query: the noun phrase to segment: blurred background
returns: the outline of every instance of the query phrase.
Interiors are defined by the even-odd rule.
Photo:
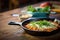
[[[0,12],[2,12],[14,9],[19,8],[32,4],[38,3],[44,1],[60,1],[58,0],[0,0]]]

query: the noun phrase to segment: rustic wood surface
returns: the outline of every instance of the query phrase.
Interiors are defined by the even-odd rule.
[[[14,25],[8,25],[8,22],[13,20],[18,22],[22,21],[18,18],[20,17],[14,17],[10,15],[14,13],[20,14],[22,12],[20,11],[24,9],[23,8],[19,8],[17,9],[16,9],[9,11],[1,13],[0,14],[0,40],[60,40],[60,33],[54,34],[56,35],[54,35],[46,37],[48,36],[44,37],[39,36],[41,37],[32,36],[26,33],[25,32],[20,26]],[[57,15],[50,15],[53,16],[59,19],[60,15],[60,14],[55,14]],[[39,4],[35,4],[34,6],[38,5]],[[26,8],[25,7],[25,9],[26,9]]]

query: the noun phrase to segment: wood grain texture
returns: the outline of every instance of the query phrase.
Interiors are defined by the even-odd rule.
[[[21,9],[22,10],[25,8],[26,10],[26,7],[24,7],[24,8],[20,8],[12,10],[6,12],[0,13],[0,40],[60,40],[60,33],[55,34],[55,35],[50,36],[46,37],[48,36],[43,37],[39,36],[41,37],[32,36],[26,33],[25,32],[20,26],[14,25],[8,25],[8,22],[13,20],[16,21],[20,22],[19,18],[18,17],[14,17],[10,15],[14,13],[20,14],[21,13]],[[57,15],[49,15],[52,16],[56,16],[54,17],[59,18],[60,16],[60,14],[55,14]],[[34,4],[36,5],[32,5],[35,6],[39,4]]]

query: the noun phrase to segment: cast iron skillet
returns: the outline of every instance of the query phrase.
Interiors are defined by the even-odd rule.
[[[34,36],[48,36],[58,33],[60,30],[60,28],[56,30],[49,32],[37,31],[30,30],[25,27],[26,24],[32,21],[41,20],[50,20],[54,21],[54,19],[50,18],[31,18],[29,19],[28,19],[22,22],[10,22],[9,25],[16,25],[16,24],[21,26],[25,31],[27,33]]]

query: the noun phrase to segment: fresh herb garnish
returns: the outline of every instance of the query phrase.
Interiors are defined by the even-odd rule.
[[[35,22],[35,21],[30,22],[31,26],[37,27],[34,25],[38,25],[40,27],[44,27],[42,26],[49,27],[54,27],[56,25],[54,25],[50,22],[46,20],[42,20],[38,21]]]
[[[39,8],[35,9],[34,7],[30,6],[28,6],[28,10],[26,11],[37,12],[49,12],[50,8],[50,6],[47,6],[43,8]]]
[[[35,12],[36,12],[36,9],[34,7],[30,6],[28,6],[28,11]]]

